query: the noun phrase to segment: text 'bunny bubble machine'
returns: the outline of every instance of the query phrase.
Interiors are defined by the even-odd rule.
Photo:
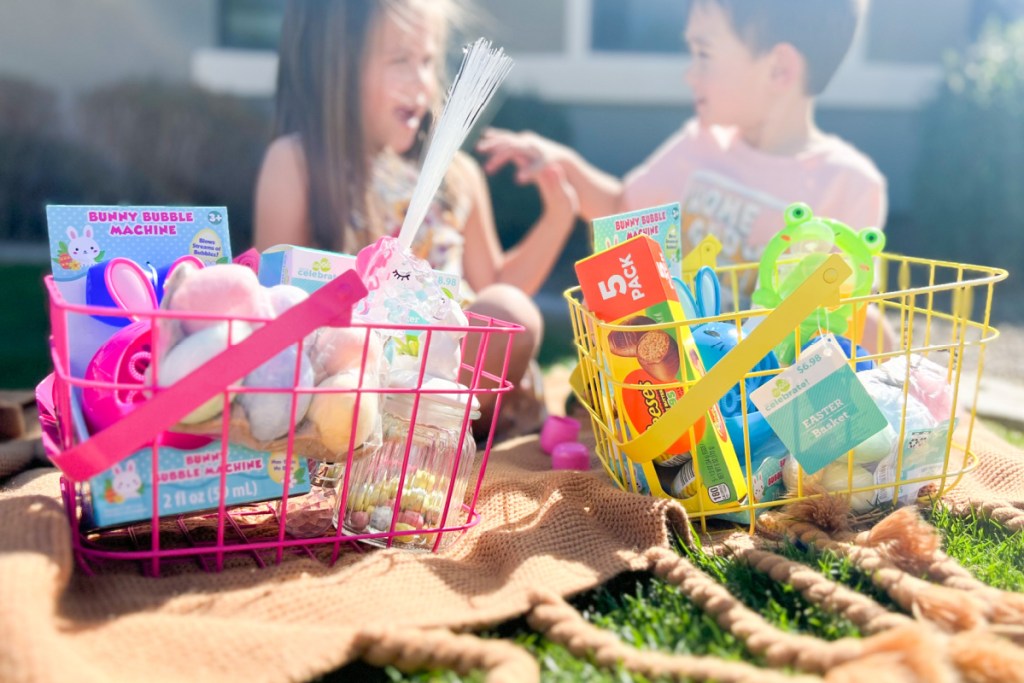
[[[65,316],[66,329],[54,334],[55,343],[66,343],[70,377],[84,379],[83,386],[71,390],[70,420],[80,440],[104,430],[146,401],[145,377],[153,356],[151,312],[158,311],[167,279],[179,268],[199,269],[232,261],[227,215],[225,207],[52,206],[47,207],[53,279],[70,311],[75,306],[94,307],[85,312]],[[81,502],[92,525],[103,527],[150,517],[156,504],[162,514],[202,509],[216,504],[220,442],[210,438],[167,432],[154,437],[159,454],[162,500],[152,501],[154,471],[151,447],[146,447],[89,480]],[[232,444],[229,459],[229,488],[236,502],[272,497],[280,492],[280,477],[274,477],[274,455]],[[97,314],[95,306],[111,310],[109,315]],[[293,482],[299,488],[309,484],[305,480]]]
[[[127,310],[153,308],[171,265],[187,255],[207,265],[230,262],[232,256],[228,231],[227,211],[225,207],[150,207],[50,205],[46,207],[53,277],[65,301],[71,304],[110,305]],[[111,316],[103,320],[87,316],[75,316],[69,323],[68,337],[74,340],[71,356],[72,373],[82,377],[90,360],[102,344],[108,340],[116,329],[130,322],[128,318]],[[118,258],[132,262],[112,271],[106,264]],[[93,271],[99,265],[103,271]]]

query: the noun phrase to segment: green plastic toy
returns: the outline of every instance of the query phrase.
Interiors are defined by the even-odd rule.
[[[794,203],[787,208],[784,215],[786,226],[767,244],[760,261],[757,287],[751,298],[753,304],[767,308],[775,308],[788,296],[836,249],[853,268],[852,288],[843,292],[846,297],[857,297],[869,294],[874,280],[874,257],[885,248],[885,236],[880,229],[871,227],[856,231],[838,221],[814,216],[809,206],[802,203]],[[800,325],[800,338],[803,343],[824,331],[843,336],[848,329],[852,312],[852,304],[844,304],[831,309],[819,308]],[[796,338],[791,334],[774,349],[778,358],[783,365],[791,364],[795,358]]]

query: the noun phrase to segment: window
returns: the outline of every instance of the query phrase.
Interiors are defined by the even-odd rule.
[[[219,0],[220,43],[223,47],[253,49],[263,49],[276,50],[280,34],[284,4],[283,0]]]
[[[564,0],[474,0],[472,10],[480,9],[478,13],[471,12],[471,18],[478,21],[472,27],[480,30],[481,34],[493,38],[495,44],[503,46],[512,56],[528,53],[559,53],[565,50],[565,22],[566,8]]]
[[[599,52],[680,53],[685,51],[683,38],[689,2],[682,0],[593,0],[592,11],[592,50]]]

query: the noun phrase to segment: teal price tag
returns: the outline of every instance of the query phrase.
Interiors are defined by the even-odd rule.
[[[799,361],[751,393],[751,400],[807,474],[815,473],[883,429],[887,421],[853,371],[844,352],[832,335],[827,335],[801,353]]]

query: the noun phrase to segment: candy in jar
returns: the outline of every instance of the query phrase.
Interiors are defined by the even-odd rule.
[[[436,539],[435,530],[466,524],[466,516],[462,505],[476,450],[469,422],[479,417],[478,405],[462,384],[437,378],[426,378],[422,390],[438,390],[446,393],[423,393],[407,392],[386,395],[382,417],[382,443],[376,451],[353,462],[343,520],[346,534],[370,534],[407,531],[394,537],[393,546],[427,550],[432,549]],[[449,531],[442,536],[439,548],[446,547],[458,535]],[[387,537],[363,539],[368,543],[383,546],[387,544]]]

